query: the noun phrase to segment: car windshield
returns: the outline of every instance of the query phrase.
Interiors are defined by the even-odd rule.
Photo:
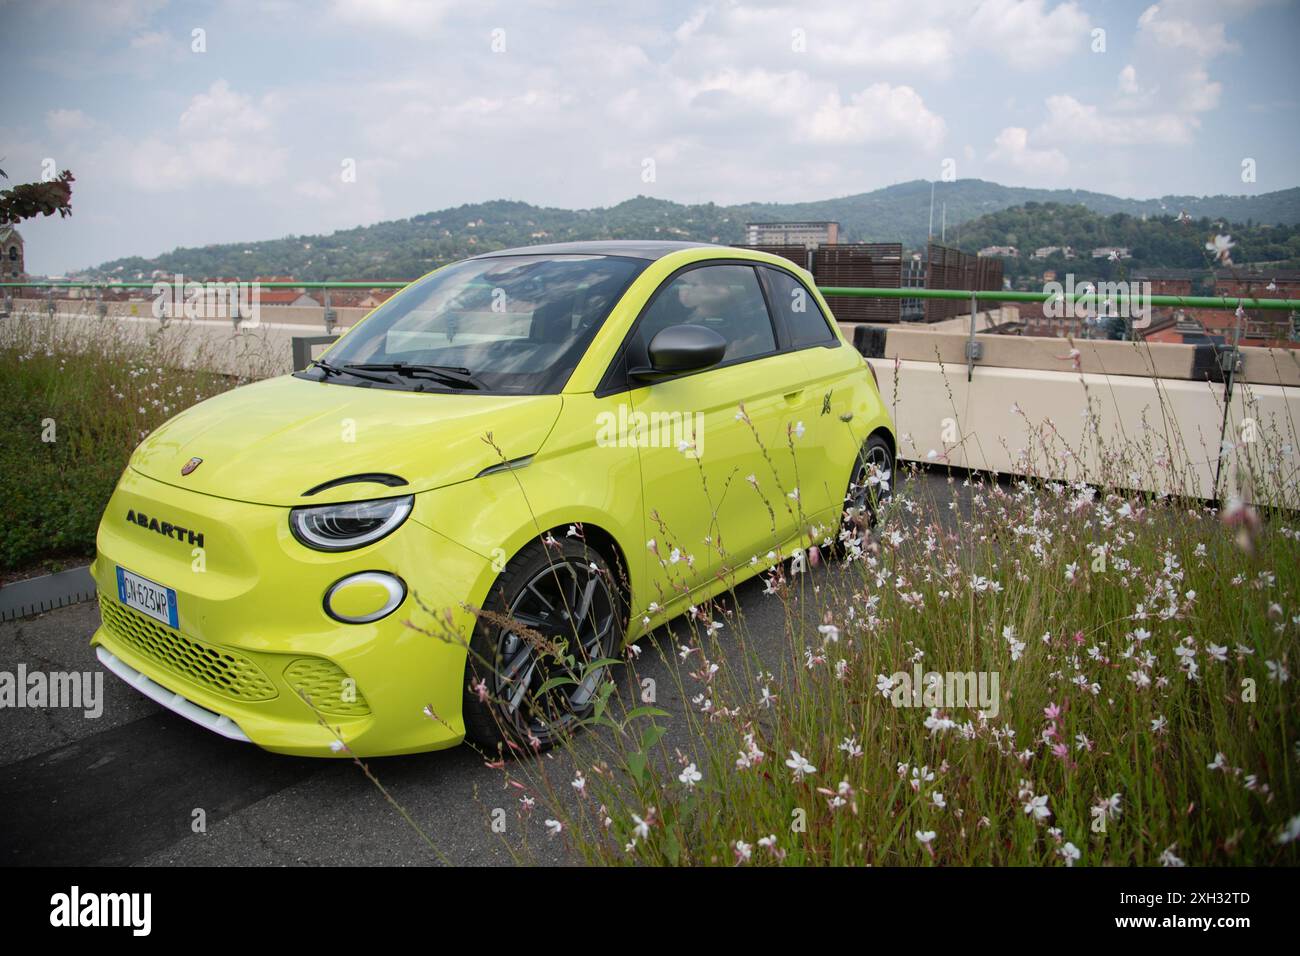
[[[611,308],[647,263],[642,260],[611,256],[566,255],[521,255],[472,259],[446,267],[417,282],[381,306],[328,353],[324,363],[299,374],[340,384],[430,390],[474,388],[494,392],[536,394],[560,391]]]

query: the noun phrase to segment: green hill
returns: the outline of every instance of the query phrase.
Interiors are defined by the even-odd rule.
[[[197,277],[289,275],[306,280],[403,279],[416,277],[441,264],[486,250],[545,242],[602,238],[679,238],[726,243],[742,242],[745,222],[795,219],[836,220],[842,224],[842,241],[900,241],[912,248],[926,241],[932,184],[918,179],[862,194],[804,203],[760,203],[724,207],[712,203],[689,205],[640,196],[607,208],[569,210],[504,200],[465,205],[325,235],[301,236],[252,243],[183,248],[151,258],[133,257],[114,260],[88,272],[127,278],[147,278],[154,270]],[[1034,203],[1077,208],[1101,215],[1168,216],[1184,211],[1196,219],[1225,219],[1233,222],[1300,223],[1300,187],[1256,196],[1168,197],[1157,200],[1133,200],[1084,191],[1028,189],[975,180],[935,183],[935,230],[939,230],[940,210],[946,205],[948,241],[969,245],[966,224],[1011,207]]]
[[[1294,224],[1277,225],[1255,221],[1234,222],[1206,217],[1183,219],[1169,215],[1142,217],[1122,212],[1105,215],[1077,206],[1033,202],[980,217],[961,226],[958,247],[973,253],[986,246],[1017,246],[1020,258],[1004,258],[1004,275],[1014,277],[1036,275],[1049,268],[1070,271],[1104,279],[1154,268],[1201,269],[1208,277],[1211,267],[1204,247],[1208,238],[1219,232],[1233,236],[1232,259],[1239,266],[1262,263],[1291,268],[1300,265],[1300,228]],[[1107,246],[1129,248],[1131,259],[1113,263],[1089,258],[1091,249]],[[1078,257],[1071,262],[1058,252],[1044,260],[1029,259],[1035,249],[1050,246],[1071,246]]]

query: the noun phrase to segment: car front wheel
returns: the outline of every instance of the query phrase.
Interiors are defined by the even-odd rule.
[[[578,539],[534,541],[515,556],[493,586],[471,638],[463,714],[468,738],[492,751],[511,740],[531,750],[545,750],[572,731],[575,724],[590,715],[603,683],[609,679],[607,666],[591,666],[618,653],[625,626],[620,590],[605,559]]]

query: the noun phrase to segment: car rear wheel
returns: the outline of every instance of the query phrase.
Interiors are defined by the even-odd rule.
[[[575,723],[590,715],[603,683],[608,680],[608,666],[589,666],[594,662],[613,657],[622,644],[625,622],[621,592],[604,558],[579,540],[565,538],[548,546],[537,540],[520,551],[494,584],[471,638],[463,714],[468,738],[492,751],[511,740],[529,749],[546,749],[573,731]]]
[[[894,457],[889,444],[880,434],[871,436],[861,450],[844,499],[842,531],[860,539],[876,522],[881,508],[892,492],[894,476]]]

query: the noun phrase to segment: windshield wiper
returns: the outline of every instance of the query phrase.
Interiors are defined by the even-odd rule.
[[[343,365],[342,370],[349,371],[355,369],[374,372],[390,372],[407,377],[415,377],[426,376],[456,387],[468,389],[483,389],[482,385],[467,368],[429,364],[393,362],[391,363],[366,363]]]
[[[364,380],[389,384],[394,384],[393,379],[388,376],[368,374],[364,371],[356,371],[354,366],[347,366],[339,367],[322,360],[316,360],[313,365],[319,368],[329,376],[348,374]]]

